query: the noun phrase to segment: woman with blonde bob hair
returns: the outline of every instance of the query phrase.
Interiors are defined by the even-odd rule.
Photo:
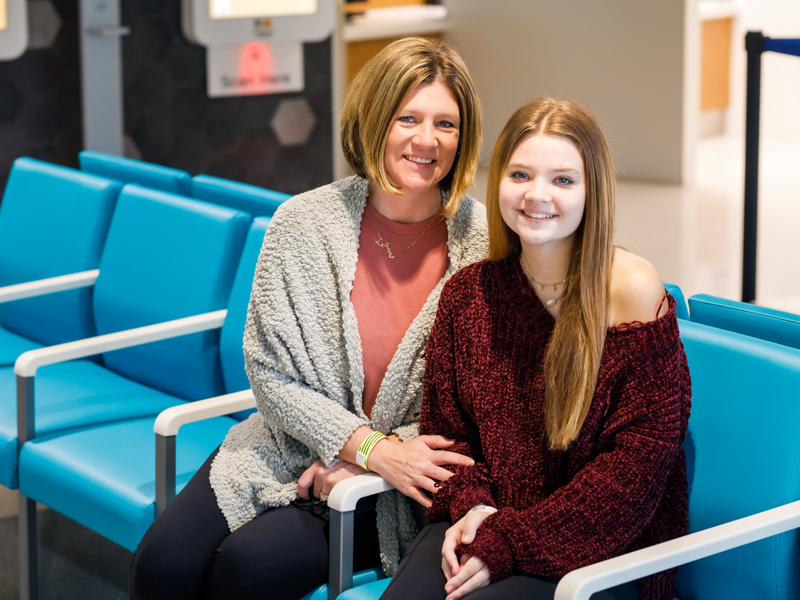
[[[484,257],[487,246],[485,209],[465,193],[476,171],[481,131],[480,107],[471,77],[458,54],[440,41],[413,37],[392,43],[366,65],[347,90],[342,113],[342,149],[356,175],[291,198],[277,210],[265,236],[254,279],[244,336],[245,366],[259,411],[231,429],[226,439],[146,533],[131,562],[131,599],[260,598],[296,600],[328,580],[328,495],[336,482],[371,469],[393,483],[397,491],[359,506],[354,520],[358,545],[355,568],[381,567],[390,576],[419,528],[436,485],[453,474],[445,466],[473,464],[471,458],[448,450],[453,442],[439,435],[419,435],[424,350],[444,282],[459,269]]]
[[[682,447],[690,408],[690,380],[672,299],[664,289],[654,268],[645,260],[613,246],[614,173],[609,149],[599,124],[585,108],[574,101],[540,98],[518,109],[505,126],[492,153],[486,198],[490,240],[489,259],[462,269],[444,287],[428,345],[420,432],[435,432],[456,441],[450,450],[470,456],[476,464],[452,467],[454,475],[440,483],[426,514],[436,522],[421,531],[384,595],[385,599],[500,598],[552,599],[558,579],[570,570],[687,533],[687,471]],[[671,600],[675,593],[674,570],[592,596],[597,599]]]

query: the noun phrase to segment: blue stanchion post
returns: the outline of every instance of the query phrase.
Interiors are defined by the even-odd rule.
[[[743,228],[742,288],[742,302],[751,302],[755,300],[756,291],[757,228],[758,206],[759,144],[760,112],[761,57],[764,50],[764,42],[765,38],[761,32],[751,31],[746,34],[745,47],[747,55],[745,149],[744,211]]]
[[[745,38],[745,46],[747,53],[746,117],[745,134],[744,224],[743,235],[742,282],[742,302],[754,302],[756,295],[757,237],[758,201],[759,150],[761,67],[761,56],[765,51],[800,56],[800,39],[773,39],[765,36],[759,31],[749,31]]]

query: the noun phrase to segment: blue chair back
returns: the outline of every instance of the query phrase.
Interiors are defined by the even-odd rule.
[[[253,222],[247,237],[231,291],[227,316],[220,335],[220,350],[225,387],[228,392],[234,392],[249,389],[250,385],[244,369],[243,338],[246,318],[256,265],[259,257],[263,239],[270,221],[269,217],[257,217]]]
[[[800,349],[800,315],[790,313],[746,303],[721,298],[706,294],[698,294],[689,299],[690,312],[692,321],[784,345]]]
[[[689,313],[684,295],[679,286],[668,283],[663,283],[665,289],[672,295],[676,302],[676,316],[680,319],[689,320]]]
[[[192,193],[195,198],[229,207],[249,213],[254,217],[261,216],[272,216],[279,205],[292,196],[263,188],[206,175],[199,175],[192,178]]]
[[[800,453],[800,351],[723,330],[683,321],[680,326],[692,377],[692,409],[685,446],[688,470],[690,531],[695,532],[800,499],[800,473],[797,466]],[[679,599],[755,598],[773,600],[800,597],[800,537],[797,530],[682,566],[678,573]]]
[[[180,195],[191,196],[192,184],[190,175],[185,171],[151,163],[90,150],[86,150],[79,153],[79,161],[81,170],[112,179],[118,180],[124,184],[131,183]]]
[[[98,268],[109,225],[121,186],[118,182],[28,158],[19,158],[13,164],[0,209],[0,286],[9,285]],[[0,304],[0,322],[5,329],[45,345],[51,345],[88,337],[96,334],[91,308],[91,289],[78,289]]]
[[[226,308],[234,276],[250,221],[250,215],[222,207],[133,185],[126,185],[121,192],[105,246],[94,296],[94,313],[99,335]],[[105,366],[127,377],[186,400],[202,399],[223,393],[224,388],[218,351],[219,329],[103,354]]]

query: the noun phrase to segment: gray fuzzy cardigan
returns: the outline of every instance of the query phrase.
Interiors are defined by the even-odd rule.
[[[485,207],[466,196],[454,217],[447,219],[449,267],[403,338],[384,376],[370,420],[361,408],[364,380],[361,344],[354,310],[350,299],[357,263],[360,226],[369,184],[359,177],[350,177],[292,198],[278,209],[266,233],[255,275],[244,335],[245,366],[259,411],[231,429],[211,467],[210,482],[230,529],[235,530],[269,508],[288,505],[297,495],[297,479],[317,459],[330,466],[353,432],[362,424],[387,434],[395,432],[404,440],[418,436],[417,418],[422,398],[423,355],[443,283],[460,268],[484,258],[487,246]],[[383,570],[390,575],[418,530],[408,498],[395,491],[380,495],[376,509]]]

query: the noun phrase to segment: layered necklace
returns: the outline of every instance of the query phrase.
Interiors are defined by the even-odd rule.
[[[541,295],[546,287],[553,287],[553,292],[557,292],[558,286],[565,284],[567,280],[567,277],[558,282],[552,283],[543,283],[536,280],[527,268],[522,258],[521,254],[519,260],[522,269],[531,287]],[[554,298],[545,300],[545,305],[548,307],[553,307],[561,298],[566,288],[566,287]]]
[[[391,260],[410,249],[430,230],[442,221],[435,218],[431,218],[430,222],[426,228],[421,233],[417,234],[414,240],[406,247],[401,250],[393,252],[388,241],[384,239],[380,231],[377,221],[372,213],[370,213],[370,217],[375,225],[376,229],[377,238],[374,243],[378,246],[386,250],[388,256]],[[374,211],[374,207],[370,204],[370,208]]]

